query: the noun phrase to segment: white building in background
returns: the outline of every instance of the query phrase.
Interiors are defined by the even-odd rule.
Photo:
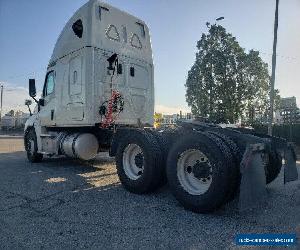
[[[15,121],[15,117],[11,116],[6,114],[6,115],[1,118],[1,128],[3,129],[14,128],[16,123]]]
[[[178,115],[177,114],[174,114],[170,115],[163,115],[163,119],[162,124],[175,124],[178,119]]]
[[[184,113],[180,112],[177,114],[170,114],[172,115],[164,114],[162,116],[162,124],[166,125],[169,124],[174,124],[179,120],[189,120],[193,118],[194,118],[191,113]]]
[[[15,113],[12,109],[11,111],[4,115],[1,119],[1,128],[5,130],[18,128],[22,128],[25,124],[26,120],[28,119],[30,115],[21,111],[16,111]]]
[[[293,122],[291,123],[299,123],[300,121],[300,110],[297,106],[297,101],[295,96],[291,97],[281,98],[280,109],[275,112],[274,121],[277,124],[281,124]]]
[[[274,123],[277,124],[283,124],[284,122],[283,117],[281,113],[281,110],[277,110],[276,112],[275,110]]]

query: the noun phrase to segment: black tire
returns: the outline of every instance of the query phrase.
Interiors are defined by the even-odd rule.
[[[148,132],[154,136],[157,142],[160,147],[161,153],[161,163],[159,167],[161,169],[162,177],[160,186],[162,186],[166,184],[167,183],[166,170],[166,163],[169,150],[169,146],[168,139],[166,135],[164,135],[163,131],[159,131],[152,129],[147,130],[147,132]]]
[[[25,133],[24,140],[24,144],[27,155],[28,160],[33,163],[37,163],[42,161],[43,157],[43,154],[38,153],[37,140],[36,134],[34,130],[35,129],[30,129]],[[31,151],[31,141],[33,141],[34,147],[33,151],[32,149]]]
[[[206,213],[211,212],[217,209],[225,203],[229,188],[230,176],[228,163],[222,151],[213,140],[203,133],[199,132],[193,132],[181,138],[174,144],[169,153],[167,163],[167,177],[172,192],[176,198],[185,208],[198,213]],[[212,179],[209,187],[203,194],[192,194],[186,190],[180,182],[177,171],[177,164],[183,153],[193,149],[201,151],[207,157],[212,168]]]
[[[281,170],[282,164],[282,158],[275,150],[271,150],[271,151],[269,154],[269,160],[267,164],[265,165],[266,183],[268,184],[275,180],[279,174]]]
[[[230,176],[229,191],[227,199],[227,201],[229,201],[233,200],[235,196],[238,192],[239,187],[241,178],[240,169],[240,163],[242,159],[243,156],[239,148],[235,142],[229,137],[221,133],[215,132],[208,132],[213,134],[222,140],[225,145],[227,146],[231,153],[233,158],[233,160],[230,165]]]
[[[116,160],[117,172],[120,180],[125,189],[133,193],[142,194],[151,192],[157,189],[161,185],[163,176],[163,169],[161,168],[162,160],[162,153],[160,147],[155,138],[152,134],[144,130],[135,129],[130,131],[125,137],[120,140],[117,151],[116,156]],[[130,145],[136,145],[140,148],[142,152],[142,156],[138,153],[139,157],[138,159],[136,154],[134,160],[137,166],[136,159],[140,162],[142,157],[142,169],[139,173],[137,179],[130,178],[129,174],[126,171],[128,164],[124,165],[124,154],[127,154],[126,150]]]
[[[157,142],[161,149],[162,153],[162,159],[167,158],[167,155],[169,150],[169,146],[168,139],[165,135],[163,131],[159,131],[152,129],[148,129],[150,130],[145,130],[154,136]]]
[[[231,152],[237,164],[241,164],[240,163],[242,159],[243,155],[240,149],[236,143],[228,136],[219,132],[211,131],[208,133],[211,133],[215,135],[221,139],[227,145]]]
[[[176,128],[165,128],[162,133],[164,140],[165,145],[165,149],[167,152],[168,153],[173,144],[177,141],[178,138],[185,135],[191,131],[184,131],[183,128],[179,127],[174,127]]]

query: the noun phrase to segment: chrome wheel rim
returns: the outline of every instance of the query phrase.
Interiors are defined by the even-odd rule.
[[[132,179],[130,180],[135,180],[139,179],[142,175],[144,170],[144,158],[142,150],[137,144],[128,144],[125,149],[123,155],[123,167],[124,171],[128,178]]]
[[[212,166],[208,158],[204,153],[197,149],[190,149],[181,153],[179,158],[177,162],[177,176],[179,181],[181,185],[185,191],[192,195],[200,195],[204,194],[208,190],[211,185],[212,181]]]

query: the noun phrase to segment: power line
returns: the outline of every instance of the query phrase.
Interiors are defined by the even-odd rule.
[[[278,57],[284,59],[292,61],[295,61],[300,62],[300,58],[298,57],[293,57],[280,55],[276,54],[277,59]],[[259,53],[262,54],[267,55],[271,57],[272,57],[272,54],[270,53],[263,52],[258,50]]]
[[[285,56],[285,55],[280,54],[276,54],[276,58],[278,59],[279,58],[291,61],[297,61],[297,63],[300,62],[300,57]],[[272,53],[266,52],[253,48],[254,49],[245,49],[248,51],[253,50],[259,52],[261,54],[266,55],[271,57],[273,56]]]
[[[274,111],[274,96],[275,92],[274,88],[275,84],[275,78],[276,62],[276,58],[277,50],[276,52],[277,46],[277,41],[278,21],[278,12],[279,0],[276,0],[275,16],[274,29],[273,51],[272,58],[272,70],[270,86],[270,109],[268,127],[268,135],[272,136],[273,123]]]

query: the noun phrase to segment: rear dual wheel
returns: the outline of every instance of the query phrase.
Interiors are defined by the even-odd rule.
[[[195,132],[184,133],[174,144],[168,154],[166,171],[163,163],[163,151],[154,134],[148,131],[136,129],[128,132],[121,140],[118,147],[116,157],[117,170],[119,178],[124,187],[131,192],[141,194],[153,191],[163,184],[165,170],[167,174],[167,177],[171,190],[179,202],[186,208],[195,212],[208,213],[217,209],[229,200],[233,187],[231,184],[235,177],[232,173],[233,156],[229,147],[219,138],[215,135],[207,133]]]
[[[127,133],[121,140],[118,146],[116,157],[117,172],[120,180],[125,189],[131,192],[139,194],[147,193],[153,191],[159,187],[163,181],[163,173],[164,169],[162,167],[162,153],[158,142],[152,134],[144,130],[135,129]]]
[[[167,175],[169,184],[173,193],[178,201],[186,208],[195,212],[206,213],[211,212],[217,209],[225,203],[231,190],[229,185],[231,180],[230,169],[230,164],[232,164],[228,157],[224,156],[224,152],[222,152],[222,147],[226,148],[226,145],[221,146],[216,143],[215,138],[199,132],[195,132],[185,136],[174,144],[169,153],[167,163]]]

